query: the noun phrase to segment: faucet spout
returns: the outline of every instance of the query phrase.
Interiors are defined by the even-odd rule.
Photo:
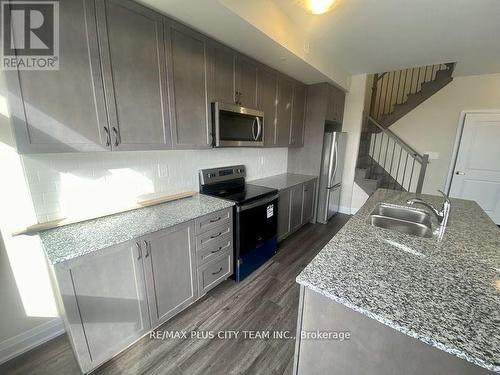
[[[451,207],[451,203],[447,195],[440,190],[438,191],[446,198],[440,210],[438,210],[433,206],[429,203],[420,198],[412,198],[407,200],[407,204],[411,206],[415,204],[419,204],[424,206],[430,209],[436,216],[441,227],[446,227],[447,225],[448,219]]]

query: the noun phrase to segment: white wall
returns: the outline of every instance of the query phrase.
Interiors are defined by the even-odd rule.
[[[12,135],[10,129],[10,115],[6,104],[4,75],[0,71],[0,170],[2,175],[0,186],[0,363],[1,363],[63,332],[62,323],[58,316],[46,263],[41,245],[38,238],[32,236],[12,237],[10,234],[13,229],[32,223],[36,218],[24,177],[20,158],[14,148]]]
[[[362,198],[358,197],[360,189],[353,189],[354,185],[354,177],[357,158],[361,131],[363,122],[363,117],[366,101],[367,74],[358,75],[352,76],[350,90],[347,94],[346,98],[342,131],[347,132],[347,141],[343,175],[342,177],[341,212],[349,214],[355,211],[358,207],[354,207],[354,211],[352,209],[352,203],[354,200],[357,204]]]
[[[404,140],[420,153],[434,152],[439,154],[439,159],[430,161],[427,171],[423,189],[423,193],[436,194],[436,190],[444,188],[460,116],[461,112],[467,110],[500,109],[500,74],[455,77],[453,81],[426,101],[391,126],[391,130]]]
[[[68,154],[41,154],[22,157],[28,183],[37,216],[40,222],[62,217],[84,216],[124,207],[136,203],[138,196],[149,194],[159,194],[166,195],[186,191],[198,191],[198,169],[239,164],[247,166],[247,180],[283,173],[287,170],[287,148],[259,149],[230,148],[226,149],[163,151],[86,153]]]

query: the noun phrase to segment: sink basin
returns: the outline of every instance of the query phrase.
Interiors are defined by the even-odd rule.
[[[370,219],[371,225],[378,227],[396,231],[414,236],[430,238],[433,234],[432,232],[431,217],[429,213],[411,208],[407,207],[380,203],[374,209],[370,215]]]

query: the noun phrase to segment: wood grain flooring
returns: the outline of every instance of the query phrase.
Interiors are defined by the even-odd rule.
[[[295,341],[291,339],[276,339],[272,337],[273,332],[288,332],[295,335],[299,293],[295,278],[300,272],[347,221],[350,216],[339,214],[326,225],[308,224],[280,244],[278,254],[246,279],[238,284],[231,280],[226,281],[210,292],[202,299],[160,327],[157,331],[174,332],[178,330],[187,332],[188,338],[168,339],[162,340],[145,337],[120,354],[97,369],[92,373],[101,375],[130,374],[272,374],[291,374]],[[0,366],[0,374],[15,374],[64,375],[81,373],[65,334]],[[191,338],[191,331],[200,334],[236,331],[240,337],[231,339],[215,338],[211,339]],[[243,337],[245,331],[271,331],[271,338],[252,339]]]

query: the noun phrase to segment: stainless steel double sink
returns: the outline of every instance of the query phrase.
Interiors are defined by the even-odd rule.
[[[408,207],[395,205],[384,203],[378,203],[370,215],[370,219],[371,225],[415,236],[429,238],[433,236],[431,220],[431,215],[424,211]]]

